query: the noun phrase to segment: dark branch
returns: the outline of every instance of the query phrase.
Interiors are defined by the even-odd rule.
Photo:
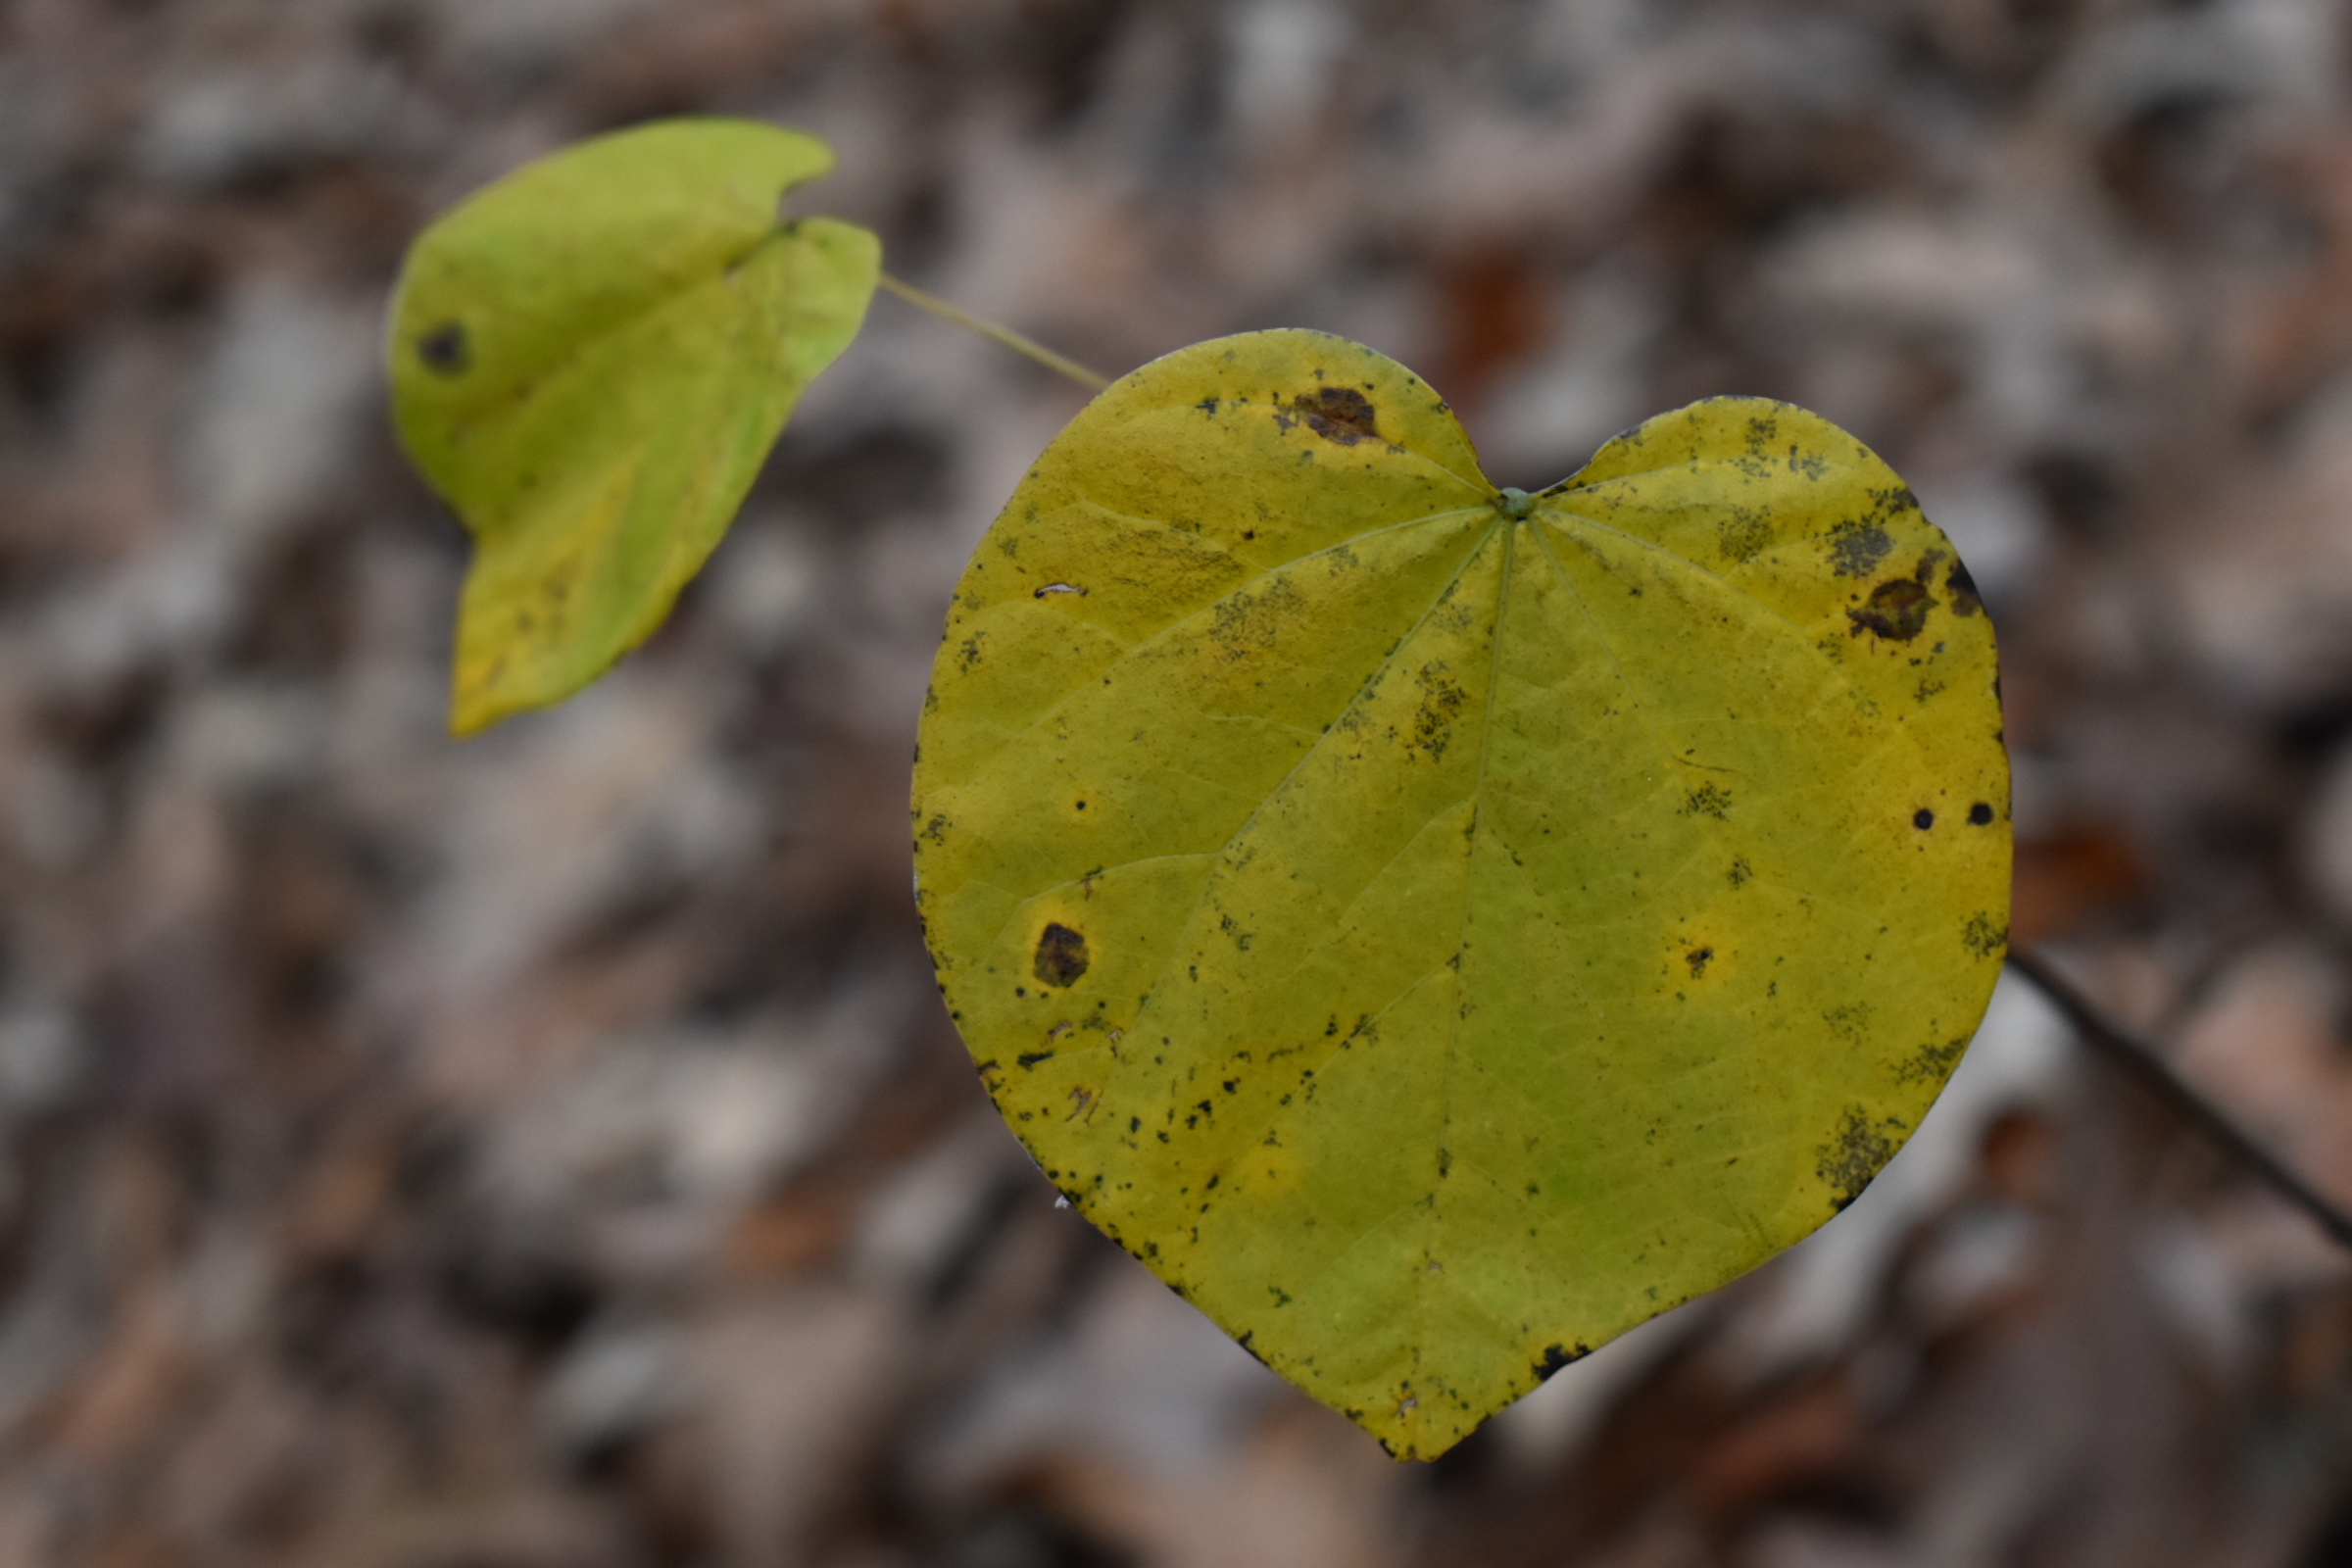
[[[2039,989],[2064,1013],[2080,1034],[2305,1213],[2339,1245],[2352,1249],[2352,1219],[2309,1185],[2301,1176],[2253,1140],[2182,1079],[2147,1045],[2117,1023],[2036,953],[2013,951],[2008,956],[2009,966]]]

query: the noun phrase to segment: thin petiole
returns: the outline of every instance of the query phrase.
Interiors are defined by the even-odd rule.
[[[978,332],[1040,365],[1098,392],[1106,387],[1111,380],[1004,326],[982,319],[956,306],[884,272],[879,275],[880,286],[921,309]]]
[[[2352,1249],[2352,1217],[2324,1197],[2284,1161],[2248,1136],[2230,1118],[2173,1071],[2153,1049],[2116,1022],[2035,952],[2012,950],[2007,965],[2040,990],[2087,1042],[2096,1047],[2301,1211],[2338,1244]]]

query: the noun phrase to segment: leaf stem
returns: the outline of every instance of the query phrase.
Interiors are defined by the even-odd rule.
[[[880,286],[919,308],[980,333],[1042,366],[1098,392],[1109,385],[1111,379],[1092,370],[1004,326],[981,318],[885,272],[879,275]]]
[[[2007,958],[2008,966],[2036,987],[2068,1019],[2081,1035],[2308,1216],[2337,1244],[2352,1249],[2352,1216],[2335,1206],[2279,1158],[2254,1141],[2227,1115],[2178,1075],[2156,1051],[2113,1020],[2038,953],[2013,950]]]

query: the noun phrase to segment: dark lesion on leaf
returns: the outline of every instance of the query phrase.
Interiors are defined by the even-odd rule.
[[[418,359],[429,369],[443,375],[454,376],[462,373],[471,367],[469,335],[462,322],[452,319],[437,326],[416,339],[416,346]]]
[[[1732,799],[1728,792],[1711,781],[1688,793],[1681,815],[1702,815],[1720,819],[1726,818]]]
[[[1862,515],[1843,519],[1828,535],[1830,564],[1838,576],[1863,577],[1872,574],[1895,545],[1885,524],[1919,511],[1916,496],[1907,486],[1899,485],[1868,491],[1872,506]]]
[[[1868,1003],[1857,1002],[1843,1004],[1826,1010],[1822,1015],[1825,1025],[1835,1037],[1852,1046],[1860,1046],[1866,1040],[1875,1008]]]
[[[1255,595],[1240,589],[1215,605],[1208,636],[1229,662],[1250,660],[1275,648],[1285,628],[1296,624],[1305,610],[1306,599],[1289,579],[1278,576]]]
[[[1841,1211],[1852,1203],[1896,1152],[1905,1124],[1894,1118],[1885,1118],[1874,1124],[1861,1106],[1848,1107],[1837,1134],[1817,1151],[1817,1176],[1833,1191],[1835,1207]]]
[[[1691,950],[1685,955],[1685,961],[1693,980],[1701,978],[1708,964],[1714,957],[1714,951],[1711,947],[1703,946]]]
[[[1408,750],[1424,751],[1433,762],[1442,760],[1447,746],[1453,721],[1468,701],[1467,692],[1446,677],[1450,668],[1443,662],[1433,662],[1423,666],[1416,677],[1416,683],[1424,695],[1413,718],[1413,735]]]
[[[1359,392],[1348,387],[1325,386],[1293,399],[1293,408],[1314,433],[1339,445],[1351,446],[1367,439],[1381,439],[1374,405]]]
[[[1866,630],[1883,640],[1907,642],[1920,635],[1936,603],[1926,585],[1909,577],[1890,580],[1876,586],[1864,607],[1846,612],[1855,636]]]
[[[1930,550],[1922,556],[1910,577],[1891,579],[1877,585],[1864,608],[1846,612],[1856,636],[1866,629],[1886,640],[1910,641],[1919,635],[1936,602],[1931,591],[1936,567],[1946,558],[1942,550]]]
[[[1086,940],[1081,932],[1058,922],[1048,923],[1041,936],[1035,954],[1033,972],[1037,979],[1049,985],[1065,988],[1074,984],[1088,969],[1090,956]]]
[[[2005,922],[1996,922],[1989,912],[1980,911],[1970,917],[1963,930],[1962,940],[1969,952],[1980,959],[1993,958],[2006,952],[2009,933]]]
[[[1771,546],[1774,538],[1774,527],[1770,512],[1733,505],[1725,516],[1718,521],[1718,547],[1723,558],[1735,564],[1744,564]]]
[[[1946,576],[1945,586],[1955,614],[1963,618],[1972,617],[1983,609],[1981,596],[1972,576],[1963,564],[1954,559]]]
[[[1874,520],[1849,519],[1837,525],[1830,534],[1830,559],[1833,569],[1838,576],[1859,577],[1868,576],[1892,550],[1893,540]]]
[[[1895,1081],[1901,1085],[1940,1081],[1951,1073],[1970,1043],[1970,1036],[1962,1035],[1940,1043],[1932,1042],[1923,1046],[1896,1068]]]
[[[1571,1348],[1556,1343],[1546,1347],[1542,1355],[1532,1366],[1539,1380],[1547,1380],[1559,1371],[1590,1354],[1590,1347],[1580,1342]]]

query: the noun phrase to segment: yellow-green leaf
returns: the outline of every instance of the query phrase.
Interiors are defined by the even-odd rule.
[[[653,632],[724,533],[802,390],[855,336],[876,282],[880,247],[870,231],[829,219],[783,219],[782,193],[830,170],[831,149],[801,133],[744,121],[683,119],[598,137],[533,164],[481,191],[433,224],[412,247],[392,308],[388,349],[397,426],[412,458],[473,532],[476,550],[460,608],[451,725],[462,734],[572,694]]]
[[[2010,843],[1992,632],[1948,543],[1883,462],[1817,416],[1762,399],[1713,399],[1648,421],[1540,498],[1492,487],[1449,410],[1408,370],[1345,339],[1284,330],[1198,344],[1131,373],[1083,411],[1030,473],[977,551],[956,592],[923,722],[914,797],[918,898],[946,997],[999,1107],[1070,1200],[1269,1365],[1406,1456],[1434,1457],[1564,1362],[1794,1243],[1849,1201],[1917,1125],[1981,1018],[2004,952]]]

